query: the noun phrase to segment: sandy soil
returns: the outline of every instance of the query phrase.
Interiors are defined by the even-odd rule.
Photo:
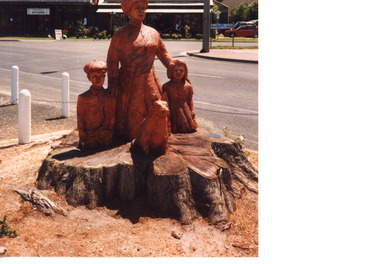
[[[67,217],[59,215],[47,216],[32,207],[30,203],[23,200],[14,190],[15,188],[28,189],[33,188],[42,162],[52,147],[60,143],[59,139],[45,139],[41,141],[23,145],[11,145],[0,147],[0,217],[7,215],[9,228],[17,231],[18,236],[14,238],[4,237],[0,239],[0,246],[6,247],[6,253],[0,256],[46,257],[50,256],[77,257],[81,256],[96,257],[258,257],[258,196],[252,192],[246,191],[241,199],[237,200],[237,211],[231,215],[231,227],[226,230],[208,224],[205,219],[199,218],[189,225],[182,225],[173,219],[155,217],[154,214],[132,214],[118,209],[102,207],[90,211],[85,206],[73,207],[67,204],[64,196],[57,195],[53,190],[41,191],[57,204],[69,212]],[[252,151],[249,157],[254,164],[258,167],[258,154]],[[128,208],[138,207],[139,203],[131,204]]]

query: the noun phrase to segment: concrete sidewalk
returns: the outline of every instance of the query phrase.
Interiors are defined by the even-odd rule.
[[[230,61],[241,62],[254,63],[258,63],[258,49],[210,49],[210,51],[206,53],[202,53],[199,51],[188,51],[186,54],[190,56],[200,57],[201,58],[219,60]]]
[[[31,109],[31,116],[32,120],[31,125],[31,137],[32,142],[40,141],[46,137],[54,136],[61,131],[69,132],[76,128],[77,124],[76,116],[72,115],[67,118],[60,118],[61,112],[59,108],[44,104],[38,103],[32,100]],[[18,143],[18,105],[10,105],[10,96],[0,93],[0,150],[7,147],[15,145]]]

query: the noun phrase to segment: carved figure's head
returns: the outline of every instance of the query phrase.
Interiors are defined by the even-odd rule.
[[[166,101],[160,100],[158,100],[154,102],[149,112],[154,115],[161,116],[165,117],[169,115],[169,109],[168,104]]]
[[[168,69],[167,70],[167,77],[172,80],[175,81],[181,81],[186,80],[186,79],[188,76],[188,70],[187,66],[185,62],[181,60],[173,60],[173,63],[169,65]]]
[[[104,83],[105,78],[105,74],[107,70],[107,65],[105,62],[97,60],[93,60],[95,61],[88,63],[84,66],[84,70],[86,73],[89,80],[91,81],[92,85],[96,88],[101,88]]]
[[[140,7],[136,9],[140,9],[144,6],[145,6],[142,19],[141,18],[141,22],[143,20],[145,16],[145,12],[147,8],[148,2],[148,0],[122,0],[121,3],[121,7],[125,15],[132,17],[135,14],[132,14],[132,7],[135,6],[135,7],[139,6]],[[142,14],[141,15],[142,17]]]

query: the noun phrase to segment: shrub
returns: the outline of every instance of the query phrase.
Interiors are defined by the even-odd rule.
[[[167,34],[162,34],[161,38],[163,39],[167,39],[170,38],[170,34],[169,34],[165,33]]]
[[[1,227],[0,232],[0,238],[6,236],[8,236],[12,238],[17,236],[17,232],[14,230],[9,230],[9,227],[7,223],[7,217],[5,214],[2,221],[0,220]]]
[[[183,36],[181,34],[173,33],[172,35],[171,33],[171,38],[175,39],[179,39]]]
[[[99,38],[100,40],[100,38],[103,39],[107,38],[107,30],[104,30],[102,31],[98,34]]]

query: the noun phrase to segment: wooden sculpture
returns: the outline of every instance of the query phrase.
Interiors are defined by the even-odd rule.
[[[88,79],[91,81],[92,85],[90,89],[78,96],[77,109],[77,123],[79,134],[79,148],[83,150],[95,148],[101,146],[109,146],[112,142],[115,124],[115,98],[111,96],[111,93],[102,87],[105,79],[105,73],[107,69],[107,65],[101,61],[95,60],[85,65],[84,70],[87,74]]]
[[[168,78],[171,80],[163,85],[163,92],[167,94],[167,96],[169,103],[170,114],[171,132],[174,133],[186,133],[195,132],[198,126],[195,117],[194,109],[193,104],[193,88],[188,79],[188,71],[186,63],[180,60],[174,60],[172,65],[170,65],[167,71]]]
[[[137,138],[140,125],[143,122],[154,102],[161,99],[162,92],[162,88],[153,66],[156,55],[166,68],[171,64],[172,58],[167,51],[164,44],[161,39],[159,33],[154,29],[141,23],[145,17],[148,1],[146,0],[122,0],[121,6],[124,13],[131,18],[130,22],[115,33],[110,44],[107,57],[108,73],[108,87],[117,95],[116,106],[116,135],[129,141]]]
[[[189,80],[186,63],[171,59],[157,31],[142,24],[147,7],[147,0],[122,0],[121,5],[124,13],[132,18],[130,23],[120,29],[114,34],[108,51],[107,64],[97,60],[85,65],[84,69],[92,85],[89,90],[79,96],[77,108],[78,131],[75,130],[50,152],[40,168],[36,186],[40,189],[46,189],[53,185],[57,194],[65,194],[68,203],[74,206],[85,205],[89,208],[106,205],[119,200],[123,208],[135,199],[144,202],[143,207],[145,213],[165,217],[173,217],[187,225],[195,218],[201,216],[207,218],[210,223],[226,225],[230,221],[229,216],[238,208],[235,200],[243,196],[245,189],[258,193],[258,170],[248,160],[240,144],[229,138],[198,129],[193,106],[193,88]],[[166,68],[170,81],[161,86],[153,66],[156,55]],[[114,138],[115,144],[100,151],[81,151],[110,145]],[[108,89],[103,88],[106,69],[108,73]],[[171,123],[172,134],[168,131]]]

